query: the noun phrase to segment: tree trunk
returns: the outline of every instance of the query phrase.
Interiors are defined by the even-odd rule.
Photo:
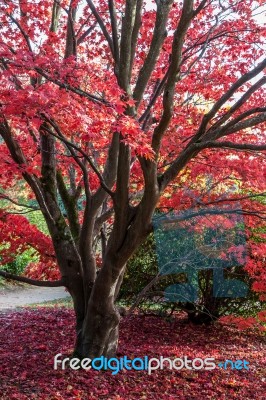
[[[104,356],[110,358],[115,356],[118,344],[118,333],[120,316],[111,300],[109,300],[108,308],[100,310],[97,304],[90,304],[84,323],[82,333],[82,347],[80,357],[88,357],[92,359],[96,357]],[[76,353],[80,353],[77,350],[76,348]]]
[[[76,322],[76,336],[75,351],[78,355],[81,351],[82,347],[82,330],[85,314],[85,299],[83,287],[83,280],[81,276],[77,275],[71,279],[71,277],[68,289],[72,298],[74,307]]]
[[[114,262],[105,261],[99,273],[93,286],[92,291],[86,309],[86,314],[82,326],[82,332],[79,331],[75,349],[75,355],[81,357],[88,357],[92,359],[96,357],[104,356],[108,358],[115,356],[118,344],[118,334],[120,315],[118,310],[115,305],[115,301],[121,282],[121,277],[124,271],[124,266]]]

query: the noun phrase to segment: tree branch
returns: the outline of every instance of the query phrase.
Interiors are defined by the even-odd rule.
[[[228,111],[212,125],[209,131],[213,131],[214,130],[220,126],[232,116],[234,112],[238,110],[241,106],[247,102],[247,101],[256,90],[263,86],[266,82],[266,77],[263,77],[248,89],[245,93]]]
[[[114,0],[108,0],[109,10],[110,17],[111,21],[112,33],[113,53],[115,64],[117,67],[114,69],[118,68],[120,55],[119,54],[119,42],[118,35],[117,18],[115,5]]]
[[[245,143],[235,143],[228,141],[217,142],[215,141],[207,141],[209,142],[198,143],[194,145],[196,149],[215,148],[222,148],[226,149],[245,150],[257,151],[261,152],[266,150],[266,144],[262,145],[249,144]]]
[[[132,74],[132,70],[134,62],[134,58],[135,56],[137,43],[138,39],[139,31],[141,27],[141,18],[142,14],[143,0],[137,0],[136,11],[136,13],[134,25],[132,32],[131,43],[131,51],[130,70],[130,74]]]
[[[106,211],[102,214],[96,219],[94,228],[95,232],[98,232],[100,229],[103,223],[107,221],[113,214],[114,213],[114,209],[112,208]]]
[[[86,152],[76,145],[64,137],[62,133],[57,131],[57,126],[54,121],[46,117],[45,117],[49,122],[56,130],[58,134],[55,134],[53,131],[46,127],[44,128],[46,132],[53,136],[67,145],[79,152],[88,162],[92,169],[98,177],[101,185],[106,192],[112,197],[113,196],[113,192],[107,186],[104,181],[103,177],[97,168],[92,160],[87,154]]]
[[[119,83],[121,87],[125,92],[129,94],[130,90],[130,85],[131,73],[130,69],[131,65],[131,46],[132,34],[135,22],[136,12],[136,8],[137,0],[126,0],[125,15],[122,21],[121,39],[120,48],[120,60],[118,77]]]
[[[260,193],[252,194],[235,198],[222,198],[205,203],[206,202],[197,202],[197,204],[199,204],[202,206],[212,205],[221,203],[232,202],[237,202],[249,199],[255,199],[255,201],[257,197],[261,197],[266,198],[266,192],[262,193]]]
[[[208,2],[209,1],[209,4],[213,1],[211,0],[202,0],[202,1],[199,5],[195,10],[194,12],[194,16],[195,16],[201,12],[199,11],[202,11]]]
[[[60,7],[59,3],[55,0],[53,4],[52,15],[50,30],[52,32],[56,32],[58,27],[58,25],[60,14]]]
[[[23,168],[27,166],[27,161],[25,156],[19,144],[13,136],[7,121],[4,117],[4,122],[0,126],[0,134],[5,142],[7,147],[14,162],[19,166]],[[46,217],[49,221],[54,222],[53,218],[49,211],[46,203],[44,197],[44,195],[40,186],[40,183],[37,177],[33,175],[30,175],[27,171],[23,170],[22,174],[26,181],[29,185],[33,191],[40,206],[41,210]]]
[[[61,280],[55,281],[40,281],[25,277],[21,276],[19,276],[3,271],[0,270],[0,276],[1,276],[6,279],[14,280],[20,282],[26,283],[32,285],[42,287],[57,287],[66,286],[66,283],[64,279],[62,278]]]
[[[32,48],[30,42],[29,36],[28,35],[22,27],[21,25],[11,14],[7,13],[6,14],[11,20],[19,29],[26,42],[28,48],[30,52],[32,52]]]
[[[87,0],[87,4],[88,4],[91,10],[101,29],[103,34],[109,45],[113,58],[115,59],[114,45],[112,39],[109,34],[103,21],[101,17],[97,11],[92,0]]]
[[[66,186],[64,180],[61,170],[57,169],[56,177],[57,181],[57,186],[62,200],[66,211],[72,236],[76,244],[79,238],[80,230],[80,226],[78,217],[78,213],[76,201],[75,196],[71,195],[68,191]]]
[[[80,45],[90,33],[95,27],[97,24],[97,22],[93,23],[95,24],[91,24],[93,25],[90,27],[82,34],[81,35],[77,40],[77,45]]]
[[[149,117],[151,110],[157,99],[159,97],[163,90],[168,78],[169,70],[170,69],[168,69],[162,80],[160,82],[156,87],[147,107],[143,114],[140,116],[139,121],[140,122],[144,122],[145,125],[145,120]]]
[[[204,141],[202,143],[206,142],[209,140],[215,140],[224,136],[227,136],[231,134],[235,133],[244,129],[250,128],[266,121],[266,112],[262,112],[257,115],[251,118],[240,121],[236,123],[237,118],[228,124],[223,127],[220,128],[213,131],[211,127],[210,131],[207,134],[207,135],[203,137]],[[243,114],[247,115],[250,112],[252,111],[250,110],[250,111]]]
[[[82,162],[71,145],[69,143],[63,142],[73,158],[77,164],[80,168],[83,174],[83,179],[86,197],[86,198],[88,202],[91,197],[91,192],[89,183],[88,172],[86,167],[85,162]],[[54,129],[57,133],[59,140],[63,141],[63,140],[59,138],[64,138],[64,137],[59,127],[54,120],[51,119],[46,116],[44,116],[44,117]],[[50,129],[46,128],[47,132],[52,135],[56,135]]]
[[[152,147],[156,154],[158,154],[162,138],[171,120],[173,111],[173,104],[175,89],[175,85],[179,77],[180,68],[182,60],[182,49],[186,34],[190,24],[193,17],[193,0],[184,0],[182,13],[176,30],[174,36],[172,47],[172,55],[171,62],[169,68],[169,73],[167,81],[165,88],[163,99],[163,113],[160,121],[157,127],[155,128],[152,141]]]
[[[82,97],[88,98],[90,100],[97,104],[102,104],[111,106],[109,102],[104,99],[91,94],[86,92],[79,88],[76,88],[67,83],[64,83],[57,79],[50,76],[43,70],[39,67],[34,67],[35,71],[37,72],[46,79],[51,82],[55,84],[61,88],[68,90]]]
[[[185,148],[168,168],[161,177],[158,178],[160,188],[161,193],[166,187],[177,175],[188,162],[200,152],[201,148],[198,148],[194,145],[190,145]]]
[[[71,0],[70,3],[68,14],[67,25],[67,30],[66,41],[65,54],[64,58],[66,59],[72,55],[76,56],[77,47],[77,43],[75,31],[74,26],[76,15],[76,11],[77,11],[76,7],[73,7],[73,0]]]
[[[165,38],[166,28],[168,17],[173,0],[168,0],[166,1],[159,1],[157,7],[156,19],[155,24],[153,35],[150,47],[148,54],[140,71],[136,84],[133,95],[133,97],[136,101],[136,106],[138,106],[143,96],[144,92],[154,68],[160,53],[161,48],[163,44]]]
[[[197,133],[192,139],[191,143],[195,143],[205,133],[207,126],[210,121],[224,104],[229,100],[242,85],[249,81],[263,71],[266,66],[266,57],[259,65],[247,73],[237,80],[223,96],[217,101],[209,112],[205,114],[203,118],[200,126]]]
[[[28,208],[32,210],[33,211],[37,211],[41,209],[38,207],[30,206],[26,204],[18,202],[12,199],[8,196],[4,194],[0,193],[0,199],[3,199],[8,201],[15,205],[20,206],[18,207]]]
[[[107,158],[102,176],[105,183],[108,188],[112,188],[116,180],[117,175],[117,171],[119,152],[119,133],[115,132],[114,131],[111,143],[109,149]],[[103,188],[99,188],[93,196],[93,200],[92,205],[96,212],[106,198],[107,193]],[[114,199],[114,194],[112,191],[112,199]]]

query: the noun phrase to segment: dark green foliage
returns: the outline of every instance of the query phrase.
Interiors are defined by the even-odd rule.
[[[138,250],[130,259],[127,264],[127,267],[122,286],[120,292],[120,298],[126,299],[130,301],[134,298],[136,294],[140,292],[154,277],[158,273],[158,269],[157,260],[155,249],[155,244],[153,235],[150,235],[144,243]]]
[[[213,271],[209,269],[198,270],[198,300],[194,302],[182,302],[167,301],[164,295],[165,290],[169,285],[187,283],[187,276],[183,273],[174,273],[167,275],[160,275],[159,272],[154,236],[152,233],[146,241],[131,258],[128,263],[124,281],[121,290],[119,299],[131,305],[138,300],[138,306],[143,310],[154,310],[162,314],[168,314],[174,310],[184,310],[187,314],[190,321],[196,324],[208,324],[214,321],[222,315],[235,314],[246,316],[253,315],[259,308],[260,304],[255,293],[250,290],[245,298],[213,297]],[[225,269],[224,274],[224,279],[227,280],[237,279],[243,282],[250,288],[250,280],[242,266]],[[148,286],[148,290],[144,289]],[[155,283],[151,284],[152,280]]]

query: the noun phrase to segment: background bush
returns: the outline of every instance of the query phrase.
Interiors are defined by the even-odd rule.
[[[247,297],[243,298],[214,298],[212,292],[213,285],[212,270],[201,270],[198,275],[199,283],[199,296],[197,301],[193,303],[186,303],[166,301],[164,297],[164,291],[167,286],[186,282],[186,275],[181,273],[162,276],[153,284],[145,294],[138,305],[142,311],[153,310],[160,313],[168,314],[176,310],[182,310],[187,312],[188,318],[194,323],[209,323],[215,320],[221,316],[233,314],[244,316],[249,316],[254,315],[260,310],[261,304],[256,294],[249,289]],[[124,280],[120,291],[119,300],[123,300],[126,304],[130,305],[134,304],[142,290],[150,284],[158,274],[159,270],[157,259],[155,241],[152,233],[135,254],[131,258],[128,262]],[[225,279],[241,279],[250,289],[251,285],[250,278],[242,267],[232,267],[224,271]]]

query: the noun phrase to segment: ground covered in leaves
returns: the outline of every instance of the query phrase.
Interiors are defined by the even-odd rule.
[[[250,370],[225,370],[217,366],[214,370],[208,371],[183,369],[179,371],[166,369],[154,371],[150,376],[147,371],[123,371],[113,376],[111,371],[53,370],[53,357],[58,353],[62,353],[66,356],[72,352],[74,340],[74,317],[72,311],[64,308],[41,308],[34,310],[28,309],[17,312],[5,313],[0,316],[0,400],[22,399],[54,400],[81,399],[135,400],[146,399],[166,400],[177,399],[181,400],[226,399],[264,400],[266,391],[265,370],[265,344],[262,336],[253,332],[240,332],[231,328],[218,326],[210,327],[197,327],[187,324],[183,317],[177,316],[170,321],[154,316],[146,316],[134,315],[125,317],[121,324],[120,343],[118,357],[126,355],[130,359],[143,356],[178,358],[214,357],[217,364],[228,359],[246,359],[250,364]]]

